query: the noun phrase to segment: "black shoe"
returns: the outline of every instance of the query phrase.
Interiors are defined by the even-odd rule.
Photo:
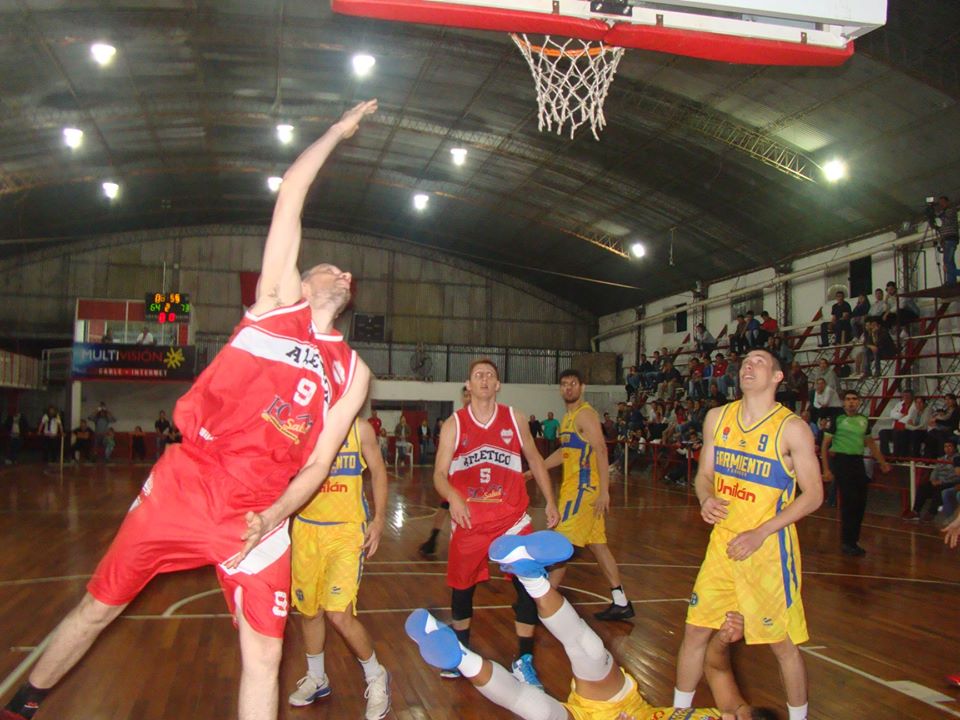
[[[853,546],[844,544],[841,548],[841,552],[845,555],[857,557],[861,557],[867,555],[866,550],[858,545],[853,545]]]
[[[420,555],[427,557],[436,555],[436,547],[434,542],[428,540],[419,547],[419,551]]]
[[[635,612],[631,602],[630,604],[629,600],[627,605],[623,606],[613,603],[606,609],[593,615],[596,619],[604,621],[612,621],[625,620],[635,617]]]

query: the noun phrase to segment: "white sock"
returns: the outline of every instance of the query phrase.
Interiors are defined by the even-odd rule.
[[[615,605],[622,606],[626,606],[628,603],[627,598],[621,586],[612,589],[612,600]]]
[[[674,693],[673,706],[677,709],[685,709],[691,707],[695,693],[695,691],[687,692],[681,691],[675,687]]]
[[[378,660],[375,652],[375,650],[367,660],[358,659],[363,669],[365,681],[369,683],[371,681],[379,677],[385,670]]]
[[[306,654],[308,670],[308,674],[319,680],[323,679],[325,675],[325,670],[324,653],[322,652],[316,655]]]
[[[479,655],[460,643],[460,648],[463,656],[457,668],[464,677],[468,678],[472,678],[479,674],[482,668],[483,658]]]
[[[598,635],[589,627],[565,598],[560,609],[551,616],[540,618],[543,625],[561,642],[570,661],[574,677],[588,681],[598,681],[606,677],[613,665],[612,655],[607,651]]]
[[[493,671],[489,682],[476,688],[482,695],[494,703],[505,708],[525,720],[566,720],[570,717],[562,704],[539,689],[518,680],[497,663],[491,663]]]
[[[795,707],[787,704],[789,720],[806,720],[808,713],[808,703],[806,703],[801,706]]]
[[[532,578],[518,577],[517,578],[521,583],[531,598],[537,598],[542,597],[548,593],[551,587],[550,583],[547,577],[543,576]]]

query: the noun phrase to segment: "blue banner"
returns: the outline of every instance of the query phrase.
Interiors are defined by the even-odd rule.
[[[161,380],[191,381],[195,378],[196,362],[195,347],[188,346],[74,343],[72,357],[72,379]]]

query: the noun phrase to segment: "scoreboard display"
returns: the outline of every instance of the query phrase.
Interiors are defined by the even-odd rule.
[[[145,318],[146,322],[169,323],[182,323],[189,322],[191,311],[190,297],[188,293],[172,292],[166,293],[147,293],[145,297]]]

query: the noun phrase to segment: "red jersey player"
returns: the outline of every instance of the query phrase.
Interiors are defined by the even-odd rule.
[[[300,275],[296,267],[301,238],[300,217],[308,190],[325,160],[340,141],[353,135],[363,117],[376,111],[376,100],[356,105],[299,156],[283,177],[265,246],[257,297],[225,347],[176,406],[174,418],[183,435],[183,444],[170,446],[152,470],[114,540],[89,582],[86,595],[58,626],[25,684],[0,714],[0,720],[30,719],[49,690],[77,663],[106,626],[116,618],[155,574],[213,564],[239,631],[242,666],[239,696],[239,720],[273,720],[277,717],[278,675],[290,580],[289,543],[285,519],[310,498],[323,481],[366,395],[371,373],[333,328],[334,320],[350,299],[350,274],[328,264],[319,265]]]
[[[487,552],[492,541],[505,534],[526,534],[532,532],[531,518],[526,512],[529,502],[521,465],[522,452],[546,501],[547,526],[552,528],[558,523],[559,517],[550,480],[530,433],[527,418],[512,408],[495,402],[500,387],[498,370],[491,360],[484,358],[471,363],[466,384],[471,402],[443,423],[435,463],[434,483],[438,493],[449,503],[452,523],[448,562],[447,581],[452,590],[453,627],[462,643],[468,646],[475,586],[489,579]],[[514,607],[519,645],[518,657],[513,664],[513,672],[521,680],[541,687],[532,663],[533,636],[537,618],[536,604],[517,580],[513,578],[518,600]]]

